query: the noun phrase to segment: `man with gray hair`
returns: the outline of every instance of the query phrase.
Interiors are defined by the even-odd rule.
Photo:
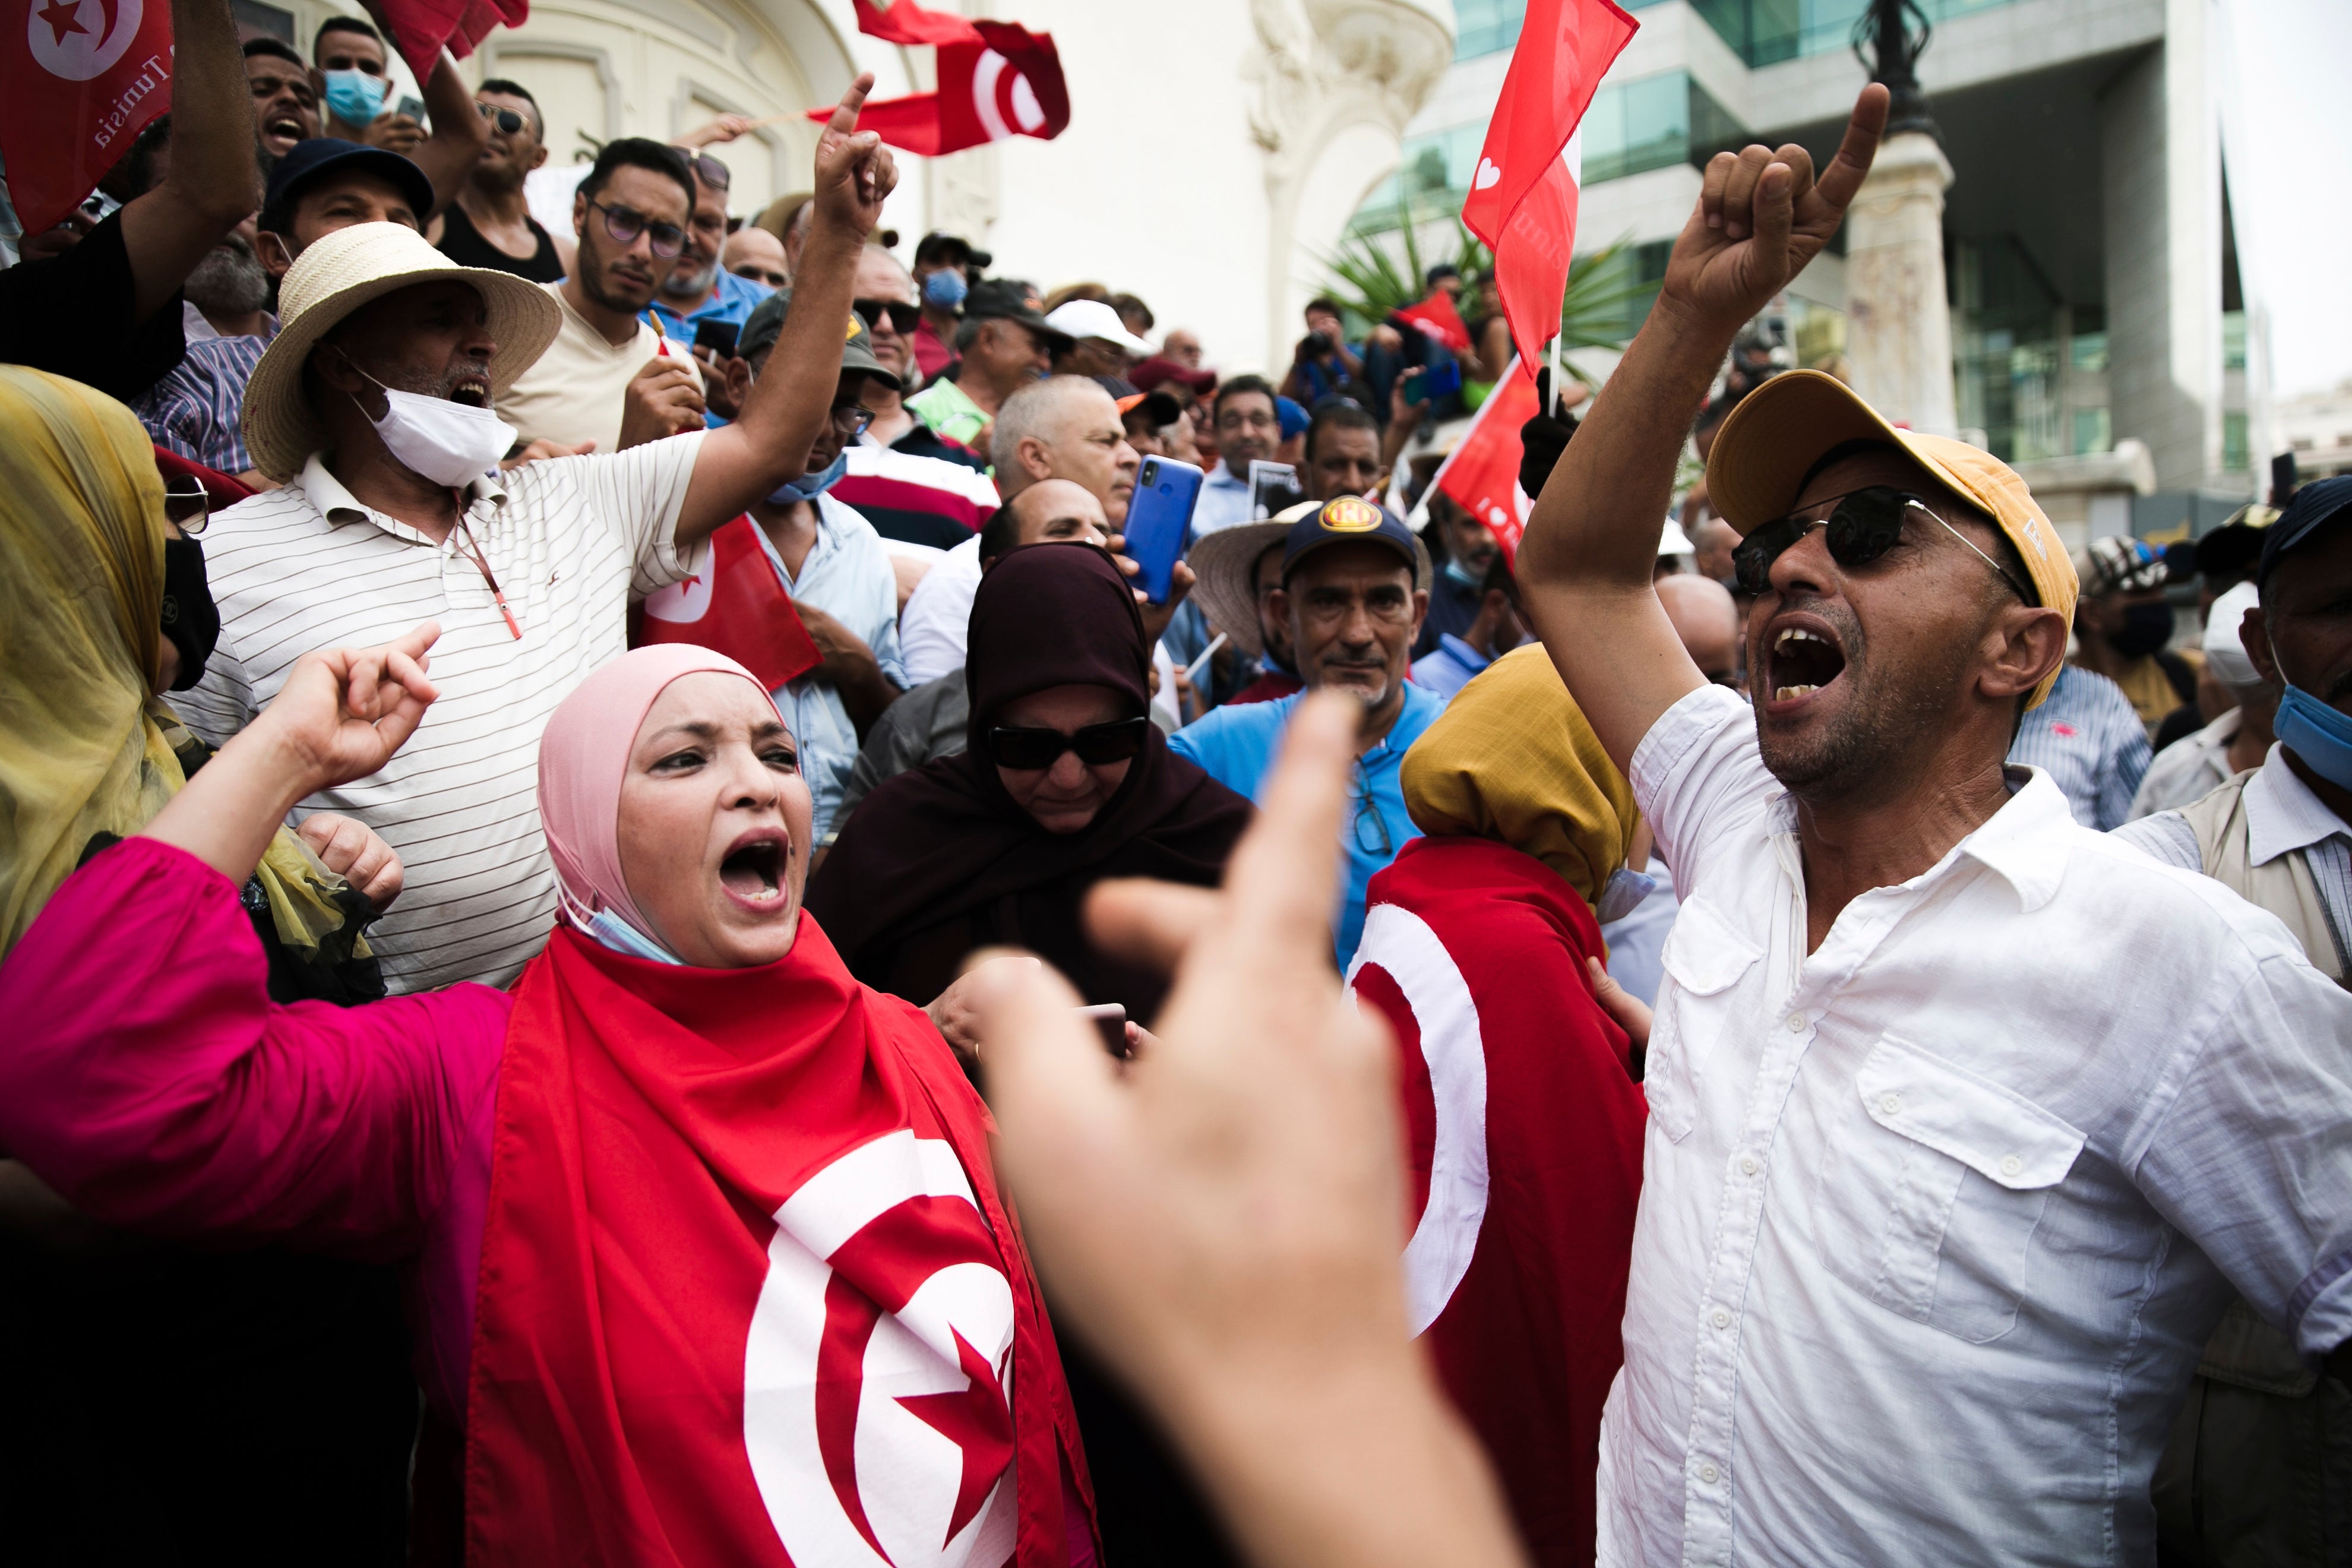
[[[1140,458],[1128,440],[1115,399],[1087,376],[1057,376],[1022,388],[1006,397],[996,414],[992,439],[998,491],[1008,503],[1029,487],[1053,478],[1074,481],[1099,500],[1118,552]],[[962,667],[970,608],[982,573],[978,537],[947,552],[921,579],[900,616],[902,649],[909,681],[919,684]],[[1155,644],[1194,583],[1191,568],[1179,562],[1167,604],[1140,605],[1148,637]]]

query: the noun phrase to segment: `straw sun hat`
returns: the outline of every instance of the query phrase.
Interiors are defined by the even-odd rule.
[[[554,340],[562,318],[552,294],[509,272],[463,267],[449,260],[414,228],[386,222],[356,225],[330,233],[306,247],[280,283],[280,329],[248,381],[242,418],[244,439],[257,468],[274,480],[288,481],[326,441],[325,432],[304,391],[302,370],[318,341],[352,310],[385,294],[419,284],[455,279],[475,287],[488,308],[488,331],[499,347],[491,362],[492,399],[502,396]]]

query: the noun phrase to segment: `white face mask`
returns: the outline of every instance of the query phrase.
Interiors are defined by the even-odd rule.
[[[515,444],[520,432],[496,416],[495,411],[389,388],[371,375],[388,401],[386,416],[370,420],[391,454],[415,473],[439,485],[463,486],[492,469]]]

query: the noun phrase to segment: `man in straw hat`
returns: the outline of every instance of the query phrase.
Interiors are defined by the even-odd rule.
[[[1650,582],[1682,430],[1738,331],[1829,240],[1870,166],[1886,116],[1885,89],[1870,85],[1820,180],[1801,146],[1717,154],[1668,265],[1658,304],[1542,490],[1518,557],[1524,597],[1547,648],[1653,826],[1682,900],[1647,1057],[1648,1133],[1622,1370],[1604,1418],[1599,1492],[1601,1563],[2147,1562],[2155,1555],[2150,1471],[2232,1288],[2315,1360],[2352,1337],[2352,1085],[2339,1044],[2352,1035],[2352,999],[2309,966],[2274,916],[2077,824],[2047,774],[2002,765],[2021,713],[2046,694],[2062,661],[2077,581],[2051,526],[2013,471],[1974,447],[1894,428],[1833,378],[1793,372],[1757,388],[1727,417],[1707,464],[1710,498],[1740,536],[1752,702],[1706,681],[1684,651]]]
[[[250,381],[243,424],[254,462],[285,487],[216,515],[207,535],[207,562],[223,625],[216,654],[182,710],[194,730],[219,745],[272,700],[299,654],[317,647],[433,644],[442,699],[409,746],[383,772],[304,803],[359,818],[396,847],[408,871],[404,894],[373,936],[396,992],[471,979],[503,984],[542,943],[555,910],[555,884],[533,812],[538,739],[548,715],[590,670],[625,650],[627,600],[690,575],[704,538],[801,473],[835,389],[857,254],[897,177],[875,134],[853,131],[870,78],[845,93],[818,144],[816,218],[793,313],[772,354],[788,371],[762,377],[730,427],[498,472],[516,433],[496,417],[497,401],[554,337],[559,313],[549,293],[508,272],[457,267],[406,226],[362,223],[310,244],[283,280],[280,331]]]

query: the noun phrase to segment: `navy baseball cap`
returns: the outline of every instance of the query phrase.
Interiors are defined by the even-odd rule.
[[[409,158],[383,148],[331,138],[314,138],[299,142],[278,159],[270,174],[262,208],[262,226],[282,232],[280,226],[290,219],[290,205],[309,185],[331,170],[359,171],[374,174],[389,182],[405,196],[421,226],[428,220],[434,206],[433,186],[423,170]]]
[[[2334,522],[2352,517],[2352,475],[2341,475],[2309,483],[2296,490],[2289,504],[2265,531],[2255,580],[2264,584],[2280,560]]]
[[[1292,524],[1284,542],[1282,577],[1286,584],[1301,559],[1320,549],[1346,543],[1375,543],[1393,550],[1415,577],[1415,587],[1426,587],[1418,542],[1403,522],[1381,505],[1359,496],[1341,496],[1331,500]]]

